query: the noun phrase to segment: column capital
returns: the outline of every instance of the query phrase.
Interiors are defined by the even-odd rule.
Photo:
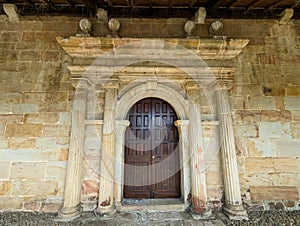
[[[77,79],[73,78],[71,80],[71,84],[74,88],[79,89],[89,89],[91,86],[91,82],[86,78],[78,78],[80,79],[76,78]]]
[[[115,120],[117,126],[124,127],[126,128],[127,127],[130,125],[130,121],[128,120]]]
[[[107,81],[106,81],[104,85],[103,83],[103,88],[107,90],[108,89],[119,89],[120,86],[119,81],[118,79],[111,79]]]
[[[189,80],[185,82],[184,86],[187,91],[191,90],[200,89],[200,86],[196,83],[198,82],[191,80]]]
[[[217,79],[217,81],[212,85],[215,90],[230,90],[233,86],[233,82],[232,80],[224,79]]]
[[[174,123],[175,126],[177,127],[188,126],[189,124],[189,120],[176,120]]]

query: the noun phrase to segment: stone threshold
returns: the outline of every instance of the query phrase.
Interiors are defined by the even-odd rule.
[[[162,199],[123,199],[122,204],[118,206],[117,205],[117,210],[126,212],[131,211],[143,211],[154,212],[158,211],[167,212],[182,212],[186,210],[187,206],[183,203],[181,199],[173,198],[166,198]]]

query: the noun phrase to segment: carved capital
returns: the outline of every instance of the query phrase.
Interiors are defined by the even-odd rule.
[[[91,87],[90,82],[87,78],[72,78],[71,80],[71,84],[74,88],[79,89],[89,89]]]
[[[117,79],[111,79],[107,81],[103,86],[104,89],[119,89],[120,85],[119,84],[119,80]]]
[[[195,81],[187,81],[186,83],[185,81],[185,85],[184,83],[185,88],[187,91],[191,90],[195,90],[195,89],[199,90],[200,87],[199,86]]]
[[[233,86],[233,82],[232,80],[228,80],[218,79],[213,85],[214,89],[217,90],[230,90]]]

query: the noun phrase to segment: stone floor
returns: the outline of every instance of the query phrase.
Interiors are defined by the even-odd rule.
[[[288,212],[279,211],[273,212],[249,212],[249,221],[230,221],[221,213],[216,213],[215,215],[216,219],[212,220],[195,220],[186,212],[158,212],[136,211],[134,212],[116,212],[115,215],[102,217],[98,216],[93,213],[84,213],[82,217],[72,222],[55,222],[56,214],[45,214],[33,212],[0,212],[0,225],[4,226],[74,226],[81,225],[94,226],[98,225],[103,226],[140,226],[145,225],[149,226],[153,225],[158,226],[226,226],[228,225],[245,226],[296,226],[300,225],[300,211]]]

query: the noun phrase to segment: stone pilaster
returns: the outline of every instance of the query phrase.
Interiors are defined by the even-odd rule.
[[[191,176],[191,181],[192,203],[192,209],[193,213],[201,215],[205,218],[210,216],[210,212],[207,206],[207,202],[206,179],[205,174],[204,153],[202,139],[202,130],[200,100],[200,89],[196,83],[190,82],[185,85],[189,99],[189,103],[190,121],[193,122],[189,124],[189,136],[191,137],[190,142],[190,146]]]
[[[182,172],[181,175],[181,188],[185,188],[182,190],[182,194],[184,202],[188,207],[190,188],[190,166],[189,151],[188,153],[189,147],[189,120],[176,120],[174,124],[178,129],[179,133],[179,137],[180,153],[181,157],[180,158],[180,164]]]
[[[232,86],[231,81],[219,81],[215,87],[215,91],[217,104],[217,108],[219,123],[220,145],[221,148],[222,164],[224,183],[225,196],[224,213],[231,219],[235,220],[239,220],[248,219],[247,213],[244,208],[242,204],[241,197],[239,180],[237,163],[235,145],[233,131],[232,118],[231,109],[228,91]]]
[[[103,127],[102,142],[101,151],[100,174],[99,197],[98,210],[102,213],[106,213],[111,212],[114,208],[114,196],[115,170],[114,166],[115,156],[115,109],[114,105],[117,97],[118,85],[118,81],[108,81],[105,85],[105,102],[104,106]]]
[[[74,99],[72,111],[72,122],[71,131],[69,152],[68,157],[68,164],[64,197],[64,203],[62,208],[59,214],[59,219],[68,221],[80,216],[81,210],[81,187],[82,175],[83,157],[85,126],[86,104],[86,89],[82,87],[77,87]]]
[[[128,120],[116,120],[116,139],[115,148],[116,152],[115,157],[115,164],[114,162],[115,168],[115,177],[114,194],[116,206],[121,204],[123,187],[124,173],[124,156],[125,136],[125,132],[130,123]]]

